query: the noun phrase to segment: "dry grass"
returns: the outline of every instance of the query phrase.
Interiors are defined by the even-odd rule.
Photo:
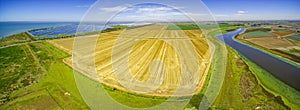
[[[66,38],[64,39],[60,39],[50,40],[46,41],[48,42],[57,47],[58,47],[66,52],[70,54],[72,53],[73,44],[74,40],[74,38]]]

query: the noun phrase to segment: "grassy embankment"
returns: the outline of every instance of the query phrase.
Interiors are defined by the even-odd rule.
[[[227,49],[228,51],[228,57],[227,61],[226,72],[222,88],[219,94],[212,107],[214,109],[231,109],[229,108],[238,109],[254,109],[258,108],[263,109],[288,109],[288,108],[282,101],[280,97],[276,97],[265,90],[258,82],[253,74],[249,69],[248,65],[238,56],[237,52],[232,49],[228,47]]]
[[[261,86],[267,91],[277,97],[281,97],[281,98],[285,105],[286,105],[293,109],[300,109],[300,92],[293,88],[287,85],[281,81],[276,78],[268,72],[263,69],[254,63],[247,59],[242,56],[241,56],[246,63],[248,65],[249,65],[251,71],[253,72]]]
[[[223,80],[223,76],[225,75],[226,71],[226,66],[224,65],[226,60],[227,53],[225,45],[214,38],[215,36],[226,32],[226,30],[233,30],[238,28],[241,26],[234,26],[229,24],[225,25],[226,24],[221,25],[222,30],[218,30],[218,29],[219,28],[214,25],[210,25],[206,24],[208,25],[203,25],[202,24],[201,29],[208,30],[207,38],[214,46],[214,50],[215,52],[212,59],[210,69],[209,69],[205,83],[205,84],[200,92],[200,93],[194,95],[187,106],[185,107],[190,108],[199,108],[201,102],[204,96],[210,99],[211,100],[213,100],[217,97],[215,97],[219,92],[214,90],[218,90],[221,88]]]
[[[8,37],[1,38],[0,41],[0,47],[5,46],[6,46],[14,44],[23,43],[33,41],[35,41],[35,38],[26,32],[22,32],[22,33],[12,35]]]

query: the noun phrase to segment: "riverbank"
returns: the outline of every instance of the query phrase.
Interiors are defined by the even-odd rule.
[[[241,44],[234,40],[234,37],[239,33],[242,31],[235,31],[228,34],[223,35],[224,37],[224,42],[233,48],[237,50],[242,57],[250,67],[250,70],[256,75],[257,79],[266,90],[271,93],[277,96],[281,96],[281,97],[285,103],[293,109],[299,109],[299,100],[300,92],[284,83],[278,79],[276,78],[270,73],[270,69],[275,69],[276,74],[282,74],[290,71],[288,70],[290,69],[283,67],[285,66],[279,66],[271,68],[268,68],[269,73],[268,71],[262,69],[262,67],[266,67],[261,63],[264,63],[272,67],[272,65],[276,65],[276,62],[268,62],[274,60],[278,61],[275,59],[268,59],[269,57],[273,58],[270,56],[259,51],[255,49],[249,49],[252,47],[248,46],[245,46]],[[283,76],[292,78],[295,84],[297,84],[297,79],[295,76],[291,76],[283,75]],[[259,56],[264,56],[258,60],[260,61],[254,60],[255,63],[253,63],[253,59],[258,57]],[[284,62],[279,64],[283,64],[288,65],[288,64]],[[292,71],[292,73],[297,75],[299,72],[293,73]],[[296,69],[297,71],[297,67],[293,67]]]

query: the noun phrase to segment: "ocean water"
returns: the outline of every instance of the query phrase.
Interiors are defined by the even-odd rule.
[[[78,24],[78,22],[0,22],[0,38],[15,34],[22,32],[23,32],[34,29],[42,28],[53,27],[65,25],[74,24]]]

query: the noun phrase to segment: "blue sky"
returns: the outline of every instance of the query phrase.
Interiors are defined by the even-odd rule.
[[[205,14],[209,14],[204,8],[198,0],[164,0],[163,2],[159,2],[162,0],[104,0],[98,1],[98,5],[94,5],[94,7],[90,8],[97,0],[0,0],[0,21],[80,21],[86,13],[87,11],[96,10],[94,13],[98,12],[102,13],[101,16],[105,16],[104,13],[106,13],[107,18],[114,13],[131,5],[136,3],[136,1],[143,2],[152,2],[165,4],[176,7],[181,10],[185,11],[189,14],[205,18]],[[300,20],[300,0],[201,0],[208,8],[216,20]],[[164,12],[169,14],[171,13],[164,10],[160,10],[153,13],[157,13]],[[127,13],[128,16],[131,13]],[[155,7],[158,8],[162,7]]]

